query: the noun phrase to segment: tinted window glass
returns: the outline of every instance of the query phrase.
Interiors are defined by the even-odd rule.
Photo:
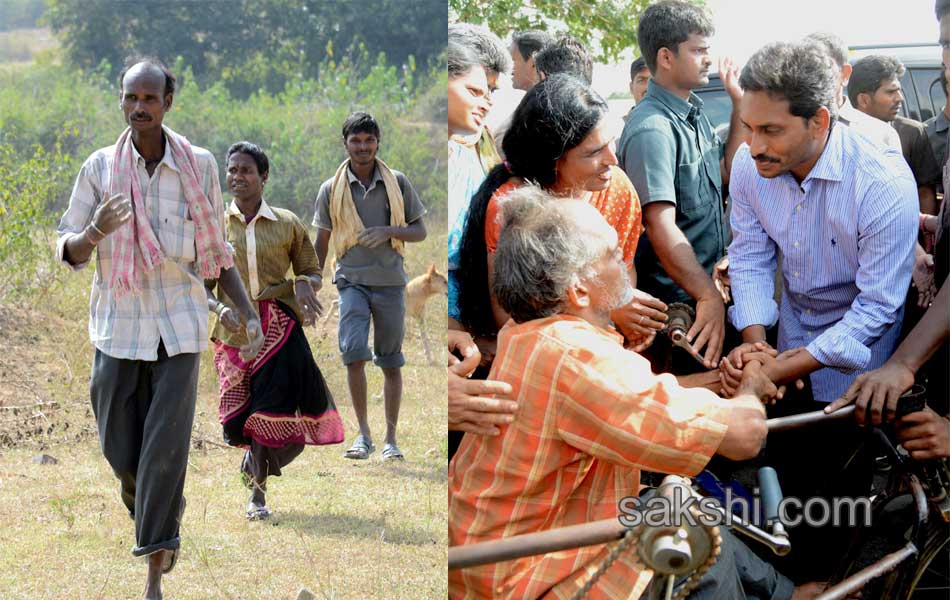
[[[728,95],[724,89],[701,89],[694,91],[703,102],[703,110],[707,115],[714,129],[728,125],[730,120],[732,109],[732,103]]]
[[[901,112],[907,117],[914,120],[921,121],[919,105],[910,70],[907,70],[900,79],[901,88],[905,99],[904,104]]]
[[[940,71],[936,68],[932,69],[914,69],[912,73],[918,97],[921,105],[920,110],[920,116],[918,120],[925,121],[931,118],[945,104],[945,94],[941,87],[939,80]]]

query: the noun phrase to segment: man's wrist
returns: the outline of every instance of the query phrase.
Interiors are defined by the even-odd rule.
[[[101,242],[107,235],[97,228],[91,221],[83,231],[84,237],[94,246]]]

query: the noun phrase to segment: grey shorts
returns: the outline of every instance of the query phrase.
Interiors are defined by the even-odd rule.
[[[398,368],[406,364],[401,348],[405,332],[405,286],[370,286],[350,283],[340,277],[337,282],[340,299],[339,345],[344,365],[372,359],[379,368]],[[373,351],[367,346],[371,319],[373,324]]]

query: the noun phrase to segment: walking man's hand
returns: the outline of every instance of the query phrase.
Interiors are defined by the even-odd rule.
[[[246,323],[245,328],[248,340],[247,344],[241,347],[240,352],[240,357],[245,361],[250,361],[256,357],[260,351],[265,341],[260,322],[258,318],[252,318]]]
[[[119,193],[114,195],[97,207],[92,220],[93,227],[103,234],[107,236],[112,233],[132,218],[132,206],[130,200],[123,194]]]

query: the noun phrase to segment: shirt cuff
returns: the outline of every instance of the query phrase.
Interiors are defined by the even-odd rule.
[[[832,327],[813,340],[806,349],[814,358],[824,365],[846,373],[866,369],[870,363],[871,355],[871,350],[852,336],[844,334],[837,327]]]
[[[75,234],[71,232],[68,232],[63,234],[58,238],[56,250],[56,258],[73,271],[77,271],[81,270],[87,266],[91,260],[91,254],[90,258],[83,262],[78,264],[71,264],[65,257],[65,246],[68,240]]]
[[[766,302],[756,304],[752,302],[740,302],[737,298],[735,303],[728,309],[728,315],[730,320],[736,329],[741,333],[742,330],[753,325],[761,325],[767,328],[774,326],[779,316],[777,303],[770,297]]]

